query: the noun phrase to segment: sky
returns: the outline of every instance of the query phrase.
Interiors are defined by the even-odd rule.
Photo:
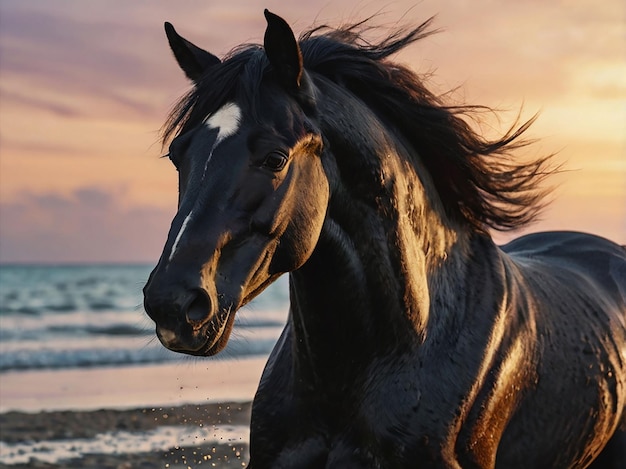
[[[529,135],[538,142],[523,151],[522,158],[556,152],[566,171],[552,179],[558,187],[542,219],[522,232],[561,229],[588,231],[626,245],[626,6],[622,0],[538,1],[453,0],[395,1],[314,0],[287,2],[280,0],[179,1],[115,0],[1,0],[0,5],[0,263],[157,262],[177,205],[177,176],[159,143],[159,131],[170,108],[191,86],[173,60],[163,32],[163,21],[170,21],[185,38],[221,57],[237,44],[262,41],[265,25],[263,11],[266,7],[285,18],[297,34],[313,24],[339,25],[378,13],[375,23],[389,27],[417,24],[436,14],[434,27],[441,31],[397,55],[396,60],[429,77],[426,85],[437,94],[454,88],[452,103],[482,104],[503,110],[499,117],[487,117],[480,130],[493,137],[507,129],[521,111],[522,120],[540,114]],[[501,242],[521,233],[495,236]]]

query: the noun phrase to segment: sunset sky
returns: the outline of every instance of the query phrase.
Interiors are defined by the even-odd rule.
[[[170,54],[163,30],[163,21],[171,21],[181,34],[220,57],[241,42],[261,42],[265,27],[262,9],[266,7],[287,19],[297,33],[316,23],[336,24],[357,20],[382,10],[375,23],[389,26],[415,24],[437,14],[434,26],[442,31],[402,52],[396,59],[423,73],[433,73],[428,86],[437,93],[460,86],[453,96],[455,103],[484,104],[505,110],[499,122],[494,118],[483,125],[486,132],[504,131],[522,107],[522,119],[541,113],[529,136],[541,139],[524,153],[529,156],[555,152],[568,170],[553,180],[560,185],[542,221],[525,230],[572,229],[592,232],[626,244],[626,8],[623,0],[549,2],[476,0],[367,2],[348,0],[314,0],[287,2],[283,0],[163,1],[4,0],[0,2],[0,262],[156,262],[176,208],[177,174],[167,159],[160,159],[159,130],[171,106],[190,86]]]

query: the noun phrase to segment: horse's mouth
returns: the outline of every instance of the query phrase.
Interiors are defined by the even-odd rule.
[[[247,304],[264,290],[267,286],[273,282],[274,278],[269,278],[256,289],[248,295],[243,298],[240,305],[236,309],[232,304],[229,308],[218,313],[194,333],[205,337],[204,344],[197,350],[182,352],[198,356],[212,356],[222,351],[226,346],[233,328],[236,311],[242,306]]]
[[[233,327],[235,316],[235,308],[229,308],[215,314],[213,317],[200,327],[192,328],[187,324],[183,324],[176,327],[176,331],[162,327],[157,326],[157,336],[162,344],[170,350],[180,353],[196,356],[211,356],[215,355],[224,349],[229,339]]]
[[[201,356],[212,356],[223,350],[227,344],[233,327],[236,311],[236,310],[231,307],[225,311],[215,315],[206,325],[205,333],[206,341],[204,346],[201,350]]]

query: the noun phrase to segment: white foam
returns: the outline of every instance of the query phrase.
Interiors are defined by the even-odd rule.
[[[209,427],[173,426],[164,426],[145,432],[137,432],[119,431],[100,434],[88,439],[47,440],[34,442],[14,443],[0,442],[0,463],[8,465],[25,464],[35,460],[51,464],[56,464],[65,460],[80,458],[88,454],[133,454],[160,451],[165,451],[174,447],[180,447],[211,444],[226,443],[242,444],[248,442],[249,430],[247,426],[222,425]]]

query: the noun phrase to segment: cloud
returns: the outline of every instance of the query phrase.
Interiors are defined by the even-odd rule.
[[[236,0],[230,3],[189,1],[117,0],[23,0],[0,3],[0,106],[1,140],[0,259],[6,261],[149,260],[159,256],[172,213],[162,207],[174,200],[174,173],[165,162],[156,163],[159,150],[157,133],[171,106],[190,86],[171,55],[162,28],[163,20],[171,21],[186,38],[220,56],[239,43],[261,41],[266,23],[262,13],[264,6],[285,17],[298,33],[312,25],[350,23],[381,11],[380,2],[354,0],[287,2],[280,0]],[[601,167],[622,159],[624,146],[623,79],[623,0],[607,0],[601,7],[593,0],[580,1],[568,8],[548,2],[460,2],[400,0],[384,7],[373,23],[391,26],[416,24],[438,13],[434,26],[444,31],[405,50],[396,59],[419,71],[437,71],[426,85],[438,94],[461,85],[457,101],[515,110],[524,102],[525,118],[542,108],[542,115],[532,130],[532,136],[552,138],[543,144],[547,153],[564,148],[563,157],[589,163],[585,168]],[[608,227],[619,217],[619,237],[623,240],[623,199],[607,193],[599,201],[611,210],[603,216]],[[616,191],[604,179],[587,192]],[[564,204],[581,207],[573,189],[564,196]],[[610,181],[624,181],[625,171],[621,166],[612,170]],[[553,212],[556,226],[567,222],[558,210]],[[588,212],[578,211],[575,216],[586,221]],[[591,179],[582,170],[577,182]],[[596,213],[591,205],[584,209]]]
[[[158,24],[149,25],[148,21],[134,21],[131,7],[115,15],[114,8],[105,9],[103,2],[77,2],[67,1],[67,8],[44,8],[32,2],[1,4],[0,48],[2,79],[2,99],[6,110],[20,106],[35,107],[67,117],[82,117],[86,115],[97,118],[105,115],[126,116],[153,116],[161,110],[157,97],[163,94],[162,86],[176,75],[175,66],[166,71],[160,64],[168,55],[166,42]],[[162,54],[153,53],[157,43],[161,46]]]
[[[82,115],[78,110],[68,105],[51,100],[33,96],[32,95],[28,96],[17,92],[2,92],[4,106],[10,106],[39,109],[43,109],[52,114],[59,117],[72,118],[82,117]]]
[[[124,205],[125,190],[120,189],[113,191],[95,187],[83,187],[66,196],[52,193],[44,194],[25,193],[13,202],[0,203],[0,262],[130,262],[156,262],[160,254],[173,214],[165,209],[145,205],[129,206]]]

